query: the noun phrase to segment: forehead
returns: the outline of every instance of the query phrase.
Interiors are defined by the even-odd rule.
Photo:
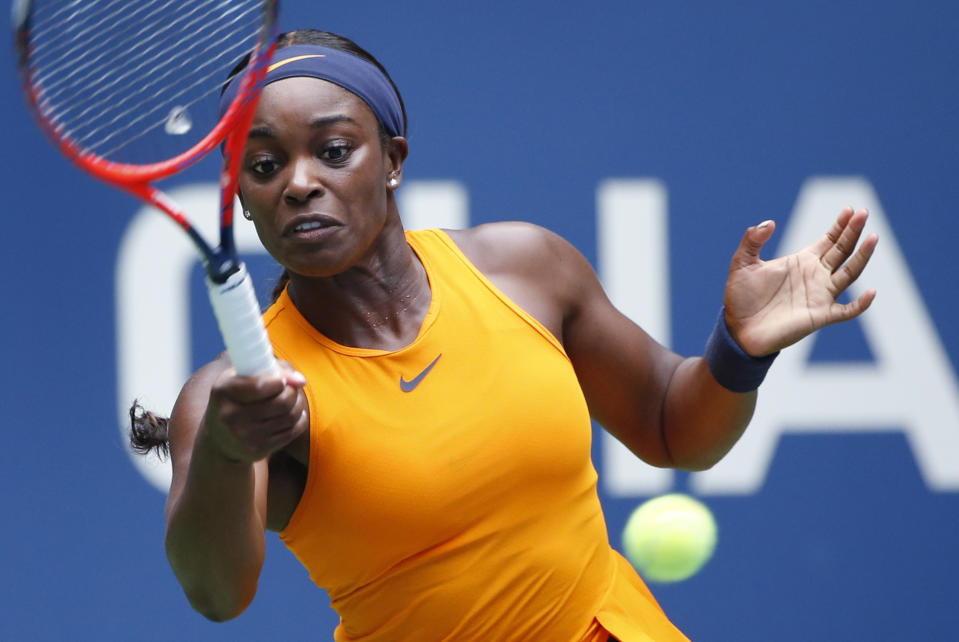
[[[333,116],[345,116],[368,128],[379,130],[378,122],[370,107],[359,97],[336,84],[320,79],[309,77],[293,77],[276,81],[265,86],[262,91],[255,118],[257,122],[271,123],[275,121],[309,122],[315,119]]]

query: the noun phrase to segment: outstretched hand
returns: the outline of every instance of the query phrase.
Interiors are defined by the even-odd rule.
[[[829,231],[814,243],[795,253],[769,261],[762,261],[759,256],[761,249],[774,233],[776,223],[768,221],[748,229],[732,259],[724,298],[726,322],[732,336],[747,353],[758,357],[773,353],[794,343],[822,327],[855,318],[869,307],[875,296],[875,290],[867,290],[856,300],[842,305],[835,300],[861,275],[878,242],[877,234],[869,234],[856,251],[869,212],[848,207],[842,211]]]

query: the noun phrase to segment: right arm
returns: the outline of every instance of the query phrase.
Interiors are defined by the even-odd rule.
[[[302,376],[285,368],[279,376],[239,377],[222,357],[200,369],[183,388],[171,415],[169,429],[173,477],[166,508],[166,548],[168,559],[193,608],[211,620],[222,621],[238,616],[253,599],[264,557],[269,456],[303,433],[309,425]]]

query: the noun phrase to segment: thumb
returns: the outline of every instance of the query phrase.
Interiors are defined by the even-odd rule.
[[[290,363],[284,360],[278,360],[277,362],[280,368],[280,375],[285,385],[300,388],[302,388],[306,385],[307,381],[305,376],[294,368]]]
[[[775,230],[775,221],[767,220],[759,224],[748,228],[745,233],[732,259],[731,270],[733,270],[755,264],[760,261],[760,252],[762,247],[771,237]]]

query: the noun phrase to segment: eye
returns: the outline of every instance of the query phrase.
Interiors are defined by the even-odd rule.
[[[275,172],[278,167],[276,161],[271,158],[260,158],[252,160],[249,165],[249,169],[255,174],[259,176],[267,176]]]
[[[353,149],[352,146],[344,142],[335,142],[324,147],[321,153],[321,157],[325,160],[332,163],[343,163],[349,156]]]

